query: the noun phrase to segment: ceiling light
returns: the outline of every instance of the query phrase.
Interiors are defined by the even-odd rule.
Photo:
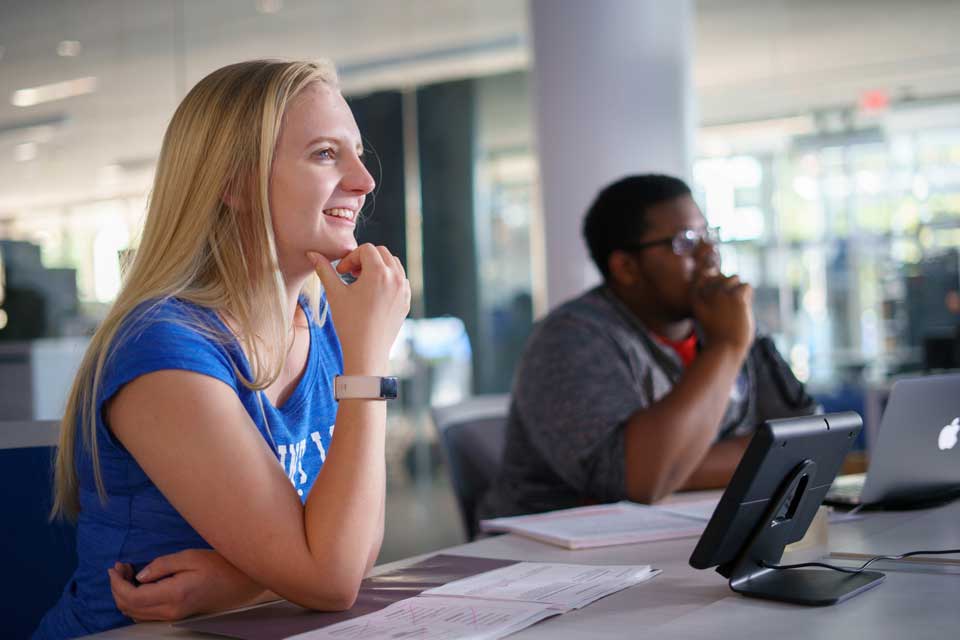
[[[81,43],[76,40],[62,40],[57,47],[57,52],[60,57],[75,57],[79,55],[82,49]]]
[[[19,144],[14,147],[14,159],[18,162],[26,162],[36,159],[38,152],[38,144],[35,142],[25,142]]]
[[[262,14],[274,14],[279,12],[283,6],[283,0],[257,0],[256,5],[257,11]]]
[[[97,89],[97,77],[85,77],[75,79],[14,91],[11,97],[11,102],[14,106],[25,107],[91,93]]]

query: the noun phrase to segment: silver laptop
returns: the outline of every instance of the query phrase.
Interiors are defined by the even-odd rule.
[[[960,378],[960,374],[948,374],[899,380],[893,386],[881,421],[876,443],[872,445],[868,473],[838,477],[825,498],[826,503],[845,505],[885,505],[895,507],[917,506],[928,501],[960,496]]]

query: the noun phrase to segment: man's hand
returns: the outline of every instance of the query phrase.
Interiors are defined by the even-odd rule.
[[[731,391],[754,339],[754,322],[751,308],[752,288],[735,277],[723,277],[715,268],[704,274],[695,284],[692,303],[694,316],[705,334],[705,347],[686,369],[671,391],[649,406],[636,412],[629,418],[625,430],[626,495],[633,501],[653,503],[691,482],[717,486],[720,477],[736,468],[736,455],[725,456],[718,471],[711,465],[702,470],[712,446],[727,452],[730,445],[713,443],[730,398]],[[698,470],[709,471],[709,478],[697,476]]]
[[[118,563],[108,571],[113,595],[119,610],[128,617],[136,621],[161,620],[167,621],[178,620],[192,615],[226,610],[266,599],[270,594],[233,566],[215,551],[209,550],[191,549],[157,558],[142,569],[136,577],[140,584],[135,586],[133,570],[130,564]]]
[[[718,274],[705,276],[697,284],[694,292],[693,307],[694,317],[704,331],[708,346],[715,344],[724,344],[734,347],[741,355],[745,355],[751,346],[754,336],[754,320],[751,307],[753,296],[753,289],[749,284],[741,282],[736,275],[727,277]]]

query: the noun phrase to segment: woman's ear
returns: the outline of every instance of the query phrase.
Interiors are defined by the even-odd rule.
[[[250,200],[250,194],[254,192],[249,180],[236,179],[229,182],[224,189],[221,195],[221,201],[231,210],[237,211],[243,209],[245,204]]]
[[[629,286],[634,284],[637,280],[639,276],[639,266],[635,257],[627,252],[616,250],[608,256],[608,268],[610,275],[610,280],[620,285]]]
[[[221,201],[229,210],[234,211],[238,209],[238,207],[236,203],[238,199],[235,196],[235,194],[229,191],[225,191],[221,196]]]
[[[235,184],[229,184],[223,191],[221,195],[221,200],[226,207],[232,211],[236,211],[240,209],[243,198],[240,193]]]

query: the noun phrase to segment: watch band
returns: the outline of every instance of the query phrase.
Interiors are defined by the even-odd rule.
[[[398,398],[398,378],[390,376],[345,376],[339,375],[334,377],[334,395],[336,400],[349,399],[390,400]]]

